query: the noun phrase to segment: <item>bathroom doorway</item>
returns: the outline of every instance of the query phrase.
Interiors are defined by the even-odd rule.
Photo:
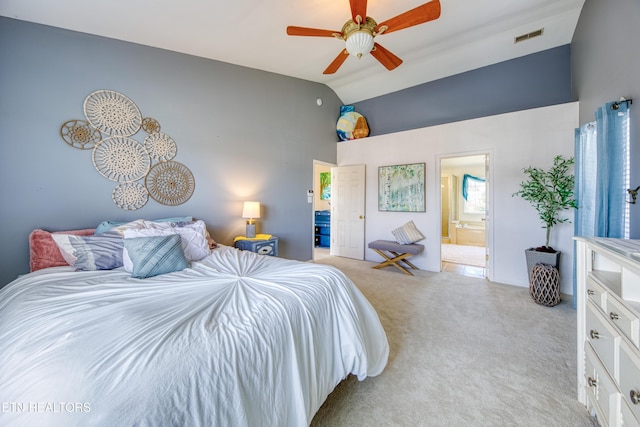
[[[318,260],[330,256],[330,223],[331,201],[331,168],[337,165],[317,160],[313,160],[313,193],[309,200],[312,204],[312,225],[311,229],[312,235],[312,260]]]
[[[469,155],[441,158],[440,162],[441,182],[441,270],[476,277],[488,278],[488,255],[487,232],[489,181],[488,167],[489,163],[489,154],[475,154]]]

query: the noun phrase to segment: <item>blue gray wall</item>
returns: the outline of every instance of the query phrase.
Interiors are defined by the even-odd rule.
[[[367,119],[371,135],[379,135],[464,120],[574,101],[571,91],[570,56],[571,51],[569,44],[537,53],[430,82],[390,94],[355,103],[355,110],[364,115]]]
[[[572,70],[574,95],[579,101],[579,115],[581,124],[594,121],[594,113],[599,106],[607,102],[618,100],[621,96],[634,101],[630,108],[631,164],[631,186],[634,188],[640,185],[640,56],[638,52],[640,41],[640,0],[617,0],[613,2],[606,2],[599,0],[586,0],[572,42]],[[640,239],[640,202],[630,206],[631,238]]]
[[[0,17],[0,224],[0,287],[28,269],[28,234],[34,227],[55,230],[94,227],[101,221],[188,215],[204,219],[215,239],[230,245],[234,236],[245,232],[241,216],[242,200],[259,200],[263,205],[263,218],[259,221],[258,230],[280,236],[280,254],[285,257],[305,260],[311,258],[312,238],[312,213],[305,192],[313,187],[313,159],[335,163],[337,138],[335,127],[341,102],[327,86],[187,55]],[[190,168],[196,180],[194,195],[185,204],[173,207],[163,206],[152,200],[137,211],[124,211],[115,206],[110,197],[115,184],[102,177],[93,167],[90,151],[71,148],[59,136],[60,127],[67,119],[83,119],[83,101],[87,95],[102,88],[124,93],[137,104],[143,115],[153,117],[177,143],[178,153],[175,159]],[[141,131],[133,137],[143,142],[145,134]],[[321,108],[316,105],[316,98],[324,99]]]

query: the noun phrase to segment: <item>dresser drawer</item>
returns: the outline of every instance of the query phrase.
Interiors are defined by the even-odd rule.
[[[612,325],[604,318],[604,314],[590,301],[586,305],[586,338],[593,348],[609,373],[616,381],[619,377],[619,361],[620,335]]]
[[[623,398],[627,403],[629,407],[634,414],[636,418],[640,419],[640,352],[636,349],[631,347],[626,341],[621,342],[620,361],[620,368],[624,375],[621,375],[619,383]]]
[[[621,400],[621,425],[625,427],[640,427],[640,421],[634,416],[633,412],[625,400]]]
[[[604,287],[599,283],[589,274],[586,281],[586,289],[587,299],[592,301],[595,305],[599,307],[604,311],[606,310],[606,303],[607,293]]]
[[[320,225],[316,225],[315,228],[315,234],[322,235],[330,235],[330,226],[326,225],[327,226]]]
[[[620,302],[613,297],[609,296],[607,300],[606,305],[606,312],[611,320],[636,347],[640,347],[639,338],[639,318],[627,308],[623,306]]]
[[[591,405],[595,411],[599,422],[601,426],[616,425],[615,420],[617,416],[620,403],[620,396],[614,382],[600,362],[593,348],[587,343],[585,346],[585,385],[588,398]]]

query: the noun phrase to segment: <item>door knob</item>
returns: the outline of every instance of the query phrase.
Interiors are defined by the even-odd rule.
[[[360,214],[359,219],[363,219],[364,218],[362,214],[361,216]]]

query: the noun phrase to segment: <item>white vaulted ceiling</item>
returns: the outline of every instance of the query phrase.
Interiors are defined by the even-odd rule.
[[[322,83],[332,88],[344,103],[351,103],[397,91],[408,87],[570,43],[575,29],[584,0],[441,0],[441,17],[434,21],[376,37],[376,41],[402,59],[404,64],[389,72],[369,54],[360,59],[350,57],[334,75],[322,75],[323,71],[345,46],[343,41],[331,38],[286,36],[286,26],[291,25],[340,31],[343,25],[351,16],[348,0],[180,0],[55,0],[0,0],[0,15],[8,17],[160,48],[276,73]],[[427,0],[368,0],[367,15],[381,22],[422,4]],[[514,37],[544,28],[543,36],[515,44]]]

